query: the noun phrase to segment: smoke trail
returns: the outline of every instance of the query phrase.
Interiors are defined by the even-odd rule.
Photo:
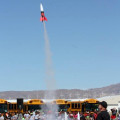
[[[45,46],[46,63],[46,78],[45,82],[46,80],[46,85],[48,90],[47,91],[45,94],[45,99],[55,99],[56,97],[55,91],[56,89],[56,80],[55,80],[53,67],[52,60],[52,53],[50,49],[50,44],[46,28],[45,22],[43,22],[44,28],[44,32]],[[48,119],[49,117],[49,120],[55,120],[55,111],[58,111],[58,106],[56,105],[51,106],[50,104],[47,104],[47,108],[51,111],[52,111],[50,115],[49,113]]]
[[[53,65],[52,62],[52,53],[50,49],[50,44],[47,32],[45,22],[43,22],[44,28],[44,32],[45,46],[46,60],[46,85],[48,90],[55,90],[56,88],[56,83],[54,75]]]

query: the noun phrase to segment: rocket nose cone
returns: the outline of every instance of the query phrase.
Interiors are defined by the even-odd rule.
[[[40,9],[42,7],[42,3],[40,3]]]
[[[43,11],[44,11],[43,8],[43,6],[41,2],[40,5],[40,10]]]

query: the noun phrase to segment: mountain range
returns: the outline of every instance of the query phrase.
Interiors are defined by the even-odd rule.
[[[106,96],[119,95],[120,93],[120,83],[116,84],[114,84],[109,86],[98,88],[89,89],[85,90],[77,89],[59,89],[54,92],[56,94],[55,97],[56,95],[55,99],[77,99],[92,98],[98,98]],[[8,91],[0,92],[0,99],[8,99],[6,100],[11,99],[21,98],[28,99],[43,99],[46,97],[44,96],[48,94],[45,94],[49,92],[44,90],[39,90],[37,91]],[[51,97],[53,97],[52,94]]]

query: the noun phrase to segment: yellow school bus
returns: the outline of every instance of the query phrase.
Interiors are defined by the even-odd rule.
[[[84,112],[88,111],[92,112],[96,109],[98,109],[98,105],[99,101],[95,99],[87,99],[83,101],[67,101],[63,99],[57,99],[49,103],[45,103],[40,99],[34,99],[28,100],[24,100],[23,105],[23,107],[21,111],[19,110],[18,110],[17,106],[17,102],[16,100],[8,101],[1,99],[0,100],[0,113],[9,111],[10,113],[19,112],[23,112],[21,113],[28,111],[36,110],[40,110],[43,109],[43,111],[47,111],[53,109],[54,107],[52,106],[57,105],[56,108],[57,106],[59,111],[74,112]]]
[[[70,105],[69,105],[68,101],[61,99],[57,99],[53,101],[52,104],[53,105],[57,105],[58,107],[58,111],[66,111],[67,113],[67,109],[68,109]]]
[[[41,110],[43,105],[44,105],[44,102],[42,100],[38,99],[33,99],[31,100],[27,101],[29,102],[24,103],[24,110],[27,111],[37,110]]]
[[[87,111],[94,112],[94,110],[98,109],[98,107],[99,101],[96,99],[86,99],[82,105],[82,112],[83,112]]]
[[[22,108],[20,110],[17,105],[17,100],[8,100],[7,108],[10,113],[15,113],[19,112],[22,113],[24,112],[24,102]]]
[[[18,112],[17,107],[17,102],[13,101],[15,102],[8,102],[7,108],[10,113],[13,113]]]
[[[70,106],[68,109],[68,112],[81,112],[82,110],[82,105],[83,101],[71,101],[69,102],[68,102]]]
[[[0,113],[8,112],[7,111],[7,101],[3,99],[0,99]]]
[[[19,112],[23,113],[23,112],[35,110],[40,110],[41,109],[41,105],[43,105],[44,104],[42,100],[36,99],[31,99],[33,100],[28,100],[23,102],[23,107],[20,111],[17,107],[17,101],[14,101],[10,102],[12,101],[8,102],[8,107],[7,108],[10,113]]]

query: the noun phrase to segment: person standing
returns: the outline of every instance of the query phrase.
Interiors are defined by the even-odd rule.
[[[86,120],[82,112],[80,114],[80,120]]]
[[[34,118],[35,120],[39,120],[39,115],[37,111],[36,112]]]
[[[107,103],[104,101],[103,101],[99,103],[99,108],[100,112],[97,117],[96,120],[110,120],[110,116],[108,112],[107,111]]]
[[[4,120],[4,116],[0,113],[0,120]]]
[[[29,120],[30,118],[30,116],[28,112],[27,111],[25,115],[24,113],[24,116],[25,120]]]
[[[117,116],[118,120],[120,120],[120,109]]]
[[[35,120],[35,115],[32,114],[34,113],[31,113],[30,118],[29,120]]]

